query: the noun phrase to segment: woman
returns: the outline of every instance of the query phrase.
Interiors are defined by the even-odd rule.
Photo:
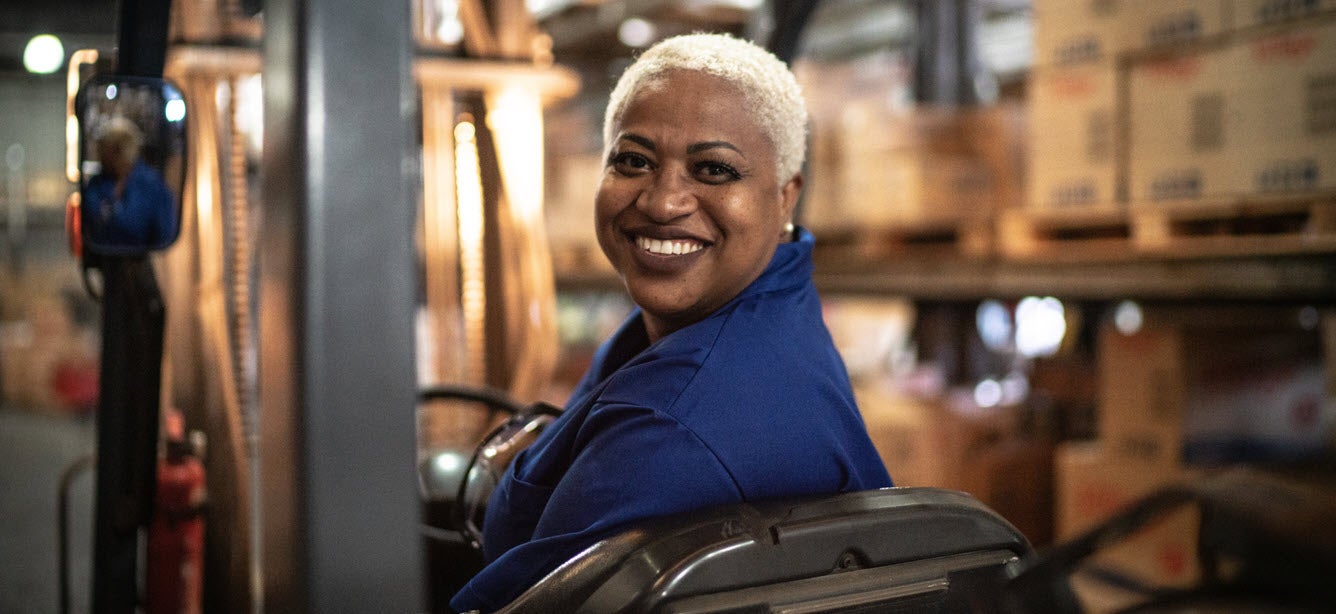
[[[597,238],[638,308],[598,353],[560,418],[512,464],[490,500],[484,531],[485,568],[451,600],[454,609],[491,611],[504,605],[568,558],[633,521],[721,504],[886,487],[891,483],[857,412],[847,375],[822,320],[821,307],[811,279],[812,235],[792,227],[791,218],[802,184],[806,113],[797,82],[782,62],[755,45],[725,36],[696,34],[669,39],[646,51],[624,74],[612,94],[604,122],[605,170],[596,198]]]
[[[117,116],[109,120],[98,136],[95,144],[102,171],[89,181],[83,196],[83,223],[88,239],[94,248],[135,251],[158,248],[174,240],[177,229],[175,198],[160,174],[140,158],[141,137],[139,129],[128,119]]]

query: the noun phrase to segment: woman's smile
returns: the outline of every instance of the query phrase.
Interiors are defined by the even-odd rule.
[[[688,240],[660,240],[642,236],[635,239],[637,246],[650,254],[666,256],[686,255],[694,253],[706,247],[699,242]]]

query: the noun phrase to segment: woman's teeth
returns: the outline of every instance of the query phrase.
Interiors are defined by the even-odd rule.
[[[636,243],[638,247],[653,254],[668,255],[677,255],[693,253],[703,248],[703,245],[697,242],[688,240],[660,240],[644,237],[636,237]]]

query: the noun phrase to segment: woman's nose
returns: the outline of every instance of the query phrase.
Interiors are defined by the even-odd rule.
[[[689,179],[682,172],[669,169],[662,169],[654,175],[649,186],[640,193],[636,204],[637,208],[654,221],[660,223],[666,223],[685,216],[695,211],[697,205],[696,196],[692,193]]]

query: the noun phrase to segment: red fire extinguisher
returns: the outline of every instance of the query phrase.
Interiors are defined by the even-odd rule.
[[[170,410],[166,420],[166,452],[158,462],[156,492],[154,510],[147,537],[146,614],[199,614],[202,609],[204,527],[203,513],[206,496],[204,467],[198,455],[186,440],[179,411]]]

